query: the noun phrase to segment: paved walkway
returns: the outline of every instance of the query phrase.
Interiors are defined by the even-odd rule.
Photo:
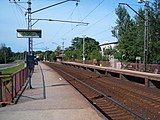
[[[26,89],[19,101],[16,105],[10,105],[6,107],[0,108],[0,120],[101,120],[105,119],[100,113],[96,111],[92,105],[78,92],[67,82],[53,70],[45,65],[41,63],[40,64],[44,73],[45,79],[46,85],[45,83],[46,89],[46,99],[43,99],[42,74],[41,76],[41,73],[39,65],[35,67],[35,72],[34,70],[32,81],[32,85],[33,89]]]

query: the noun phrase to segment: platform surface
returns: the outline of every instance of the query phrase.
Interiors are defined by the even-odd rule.
[[[35,67],[35,70],[32,77],[32,85],[33,89],[26,89],[23,94],[18,103],[14,105],[9,105],[6,107],[0,108],[0,120],[103,120],[105,119],[102,114],[97,111],[81,94],[77,91],[65,80],[53,70],[49,67],[43,64],[44,63],[39,63],[39,65]],[[40,69],[40,65],[41,66],[44,74],[46,90],[46,99],[43,99],[43,92],[42,77]]]

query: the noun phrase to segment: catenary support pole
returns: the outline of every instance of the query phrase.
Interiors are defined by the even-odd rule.
[[[28,12],[28,30],[32,29],[32,22],[31,18],[32,20],[31,15],[31,3],[32,5],[31,0],[28,0],[27,4],[28,2],[28,10],[27,8]],[[33,39],[32,38],[28,38],[28,48],[29,46],[28,51],[28,56],[32,56],[33,54]],[[32,75],[32,69],[29,69],[29,86],[30,90],[32,87],[31,83]]]

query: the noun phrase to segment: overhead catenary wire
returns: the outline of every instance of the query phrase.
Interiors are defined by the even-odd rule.
[[[88,27],[84,30],[79,32],[79,34],[85,34],[83,33],[87,31],[98,23],[100,22],[107,17],[112,14],[114,10],[108,13],[103,17],[92,24],[88,25],[90,26]],[[73,29],[71,29],[71,30],[66,33],[66,34],[70,33]],[[102,30],[104,31],[111,30],[111,28],[110,28],[106,30]],[[96,35],[95,33],[94,36]],[[99,32],[99,34],[100,34],[100,33]]]
[[[81,21],[82,22],[83,21],[92,13],[105,1],[103,0],[98,4],[98,5],[85,16]]]
[[[58,35],[63,28],[64,26],[64,22],[59,29],[58,28],[57,33],[56,31],[53,37],[54,38]],[[72,11],[70,15],[69,14],[68,19],[71,17],[72,17],[72,16],[75,11],[77,7],[78,6],[75,6]]]
[[[82,22],[90,15],[102,4],[105,0],[102,0],[98,5],[94,7],[95,8],[91,10],[81,21]],[[67,34],[73,31],[77,26],[74,26],[73,28],[62,35],[63,37]]]
[[[102,21],[104,19],[110,15],[111,15],[111,12],[112,14],[114,10],[108,13],[103,17],[92,24],[91,24],[84,30],[79,32],[81,33],[81,34],[87,31],[98,23]]]
[[[11,8],[14,15],[19,26],[21,26],[20,23],[19,18],[18,17],[12,4],[11,3]]]
[[[26,8],[19,4],[17,3],[27,3],[25,2],[19,2],[13,1],[15,2],[9,2],[14,4],[13,5],[11,4],[12,11],[15,16],[17,22],[19,26],[26,26],[26,22],[24,18],[26,18],[24,16],[26,15],[24,13],[26,12],[23,10],[26,10]],[[16,14],[17,12],[21,14]]]
[[[107,31],[111,30],[113,28],[108,28],[108,29],[101,31],[92,35],[94,37],[102,34],[106,32]]]
[[[24,8],[22,9],[27,10],[27,8],[25,8],[25,7],[21,5],[16,2],[14,3],[21,8]]]
[[[25,16],[25,11],[22,10],[22,6],[20,5],[16,2],[15,3],[15,4],[17,11],[18,12],[22,15],[18,16],[20,17],[22,24],[22,25],[26,25]],[[26,10],[26,9],[25,8],[25,10]]]

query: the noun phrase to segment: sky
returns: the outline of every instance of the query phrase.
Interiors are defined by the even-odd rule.
[[[81,37],[84,35],[95,39],[101,44],[108,42],[113,42],[118,40],[113,37],[111,32],[112,28],[116,25],[116,21],[117,17],[115,14],[115,10],[120,2],[123,2],[128,4],[136,10],[144,5],[137,3],[137,0],[80,0],[80,1],[77,7],[75,1],[70,1],[60,5],[55,6],[39,12],[32,14],[32,18],[37,19],[53,19],[58,20],[81,21],[89,23],[87,26],[79,24],[75,24],[55,22],[43,21],[38,21],[33,27],[33,29],[42,29],[42,38],[33,38],[33,51],[44,50],[55,50],[58,45],[62,45],[62,42],[64,42],[64,48],[70,46],[71,40],[75,37]],[[18,5],[14,3],[10,3],[9,0],[0,0],[0,43],[5,44],[6,46],[11,48],[13,52],[19,52],[28,51],[28,38],[17,38],[16,30],[22,28],[27,29],[27,22],[25,14],[27,7],[27,0],[19,0],[24,3],[18,3]],[[60,2],[65,0],[32,0],[32,11]],[[135,13],[126,7],[131,15],[134,17]],[[32,21],[33,24],[36,21]]]

